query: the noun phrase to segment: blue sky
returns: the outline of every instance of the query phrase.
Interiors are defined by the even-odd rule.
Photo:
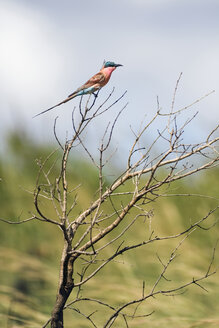
[[[104,59],[114,61],[125,65],[115,71],[110,82],[100,94],[102,98],[115,86],[115,97],[127,90],[127,95],[120,105],[109,115],[113,116],[127,100],[129,105],[115,131],[114,144],[121,142],[124,149],[131,141],[129,125],[137,129],[146,114],[146,121],[155,113],[157,95],[164,112],[169,110],[176,81],[181,71],[183,75],[176,100],[176,109],[188,104],[212,90],[217,91],[194,107],[194,111],[199,110],[199,116],[188,131],[188,138],[202,138],[219,120],[219,18],[219,0],[117,0],[105,1],[101,0],[61,1],[52,0],[24,1],[1,0],[0,21],[0,38],[1,42],[0,61],[0,98],[1,118],[0,122],[1,136],[16,127],[26,129],[32,136],[40,141],[54,141],[52,130],[54,119],[59,114],[58,133],[65,138],[66,130],[70,131],[71,109],[79,103],[77,99],[38,118],[32,119],[33,115],[59,102],[98,71]],[[95,143],[110,118],[106,116],[88,131],[90,140]]]

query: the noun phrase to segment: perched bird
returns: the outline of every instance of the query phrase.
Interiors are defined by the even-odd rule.
[[[113,63],[115,62],[108,61],[103,64],[103,66],[100,71],[92,77],[84,84],[66,98],[66,99],[59,103],[35,115],[34,117],[38,116],[46,112],[51,110],[56,107],[67,102],[76,97],[88,94],[93,94],[96,96],[94,92],[99,90],[108,83],[109,80],[113,71],[118,67],[124,65],[118,64]]]

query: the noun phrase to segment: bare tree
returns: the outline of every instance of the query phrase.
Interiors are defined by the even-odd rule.
[[[98,149],[99,155],[97,159],[88,148],[83,136],[88,126],[94,122],[96,118],[103,115],[125,96],[125,93],[110,104],[114,89],[102,104],[98,106],[96,96],[92,103],[91,98],[84,104],[81,98],[78,112],[81,119],[76,119],[76,112],[74,108],[72,115],[72,137],[63,144],[58,138],[56,130],[57,118],[54,124],[54,134],[62,153],[62,157],[59,174],[55,180],[51,180],[51,175],[54,165],[48,165],[49,161],[55,152],[51,154],[43,161],[38,161],[39,171],[34,197],[36,213],[24,222],[32,220],[40,220],[56,226],[63,232],[63,247],[60,265],[60,274],[57,295],[51,317],[43,327],[63,328],[63,310],[70,309],[87,319],[91,327],[97,327],[94,312],[87,314],[80,309],[80,303],[93,303],[109,310],[109,314],[102,326],[103,328],[112,327],[118,318],[122,318],[125,327],[129,327],[129,319],[148,316],[153,313],[138,315],[137,309],[145,301],[158,295],[176,295],[182,292],[187,286],[196,285],[204,289],[200,283],[216,272],[213,268],[215,249],[213,249],[209,264],[202,276],[195,278],[191,277],[190,281],[183,283],[171,288],[161,286],[161,281],[165,281],[167,272],[171,263],[175,260],[178,250],[185,241],[196,229],[210,229],[215,223],[210,225],[206,228],[202,224],[217,210],[218,206],[206,213],[198,220],[189,223],[185,229],[179,226],[179,231],[173,235],[157,236],[153,230],[147,239],[141,240],[137,237],[129,245],[124,236],[137,224],[142,224],[142,220],[149,220],[154,215],[150,204],[167,195],[170,188],[175,181],[189,177],[201,171],[214,168],[217,164],[219,159],[216,144],[219,138],[215,136],[218,126],[201,142],[196,144],[186,144],[183,140],[184,131],[190,123],[195,118],[196,114],[179,124],[178,120],[182,113],[208,95],[183,108],[175,110],[175,98],[180,78],[177,82],[173,97],[172,105],[169,113],[163,113],[157,100],[157,109],[153,118],[147,123],[142,122],[141,127],[138,133],[132,132],[134,136],[134,141],[130,149],[125,170],[110,183],[105,182],[105,166],[111,158],[109,152],[115,126],[126,105],[121,109],[112,122],[107,125]],[[111,304],[106,300],[97,299],[82,296],[81,289],[105,267],[127,252],[136,251],[141,248],[170,239],[178,240],[176,247],[169,253],[169,259],[165,262],[158,256],[162,269],[148,292],[143,281],[141,295],[136,299],[132,299],[119,306]],[[68,173],[68,166],[70,155],[78,147],[82,147],[91,161],[98,171],[98,190],[92,203],[87,205],[79,215],[76,209],[78,189],[81,187],[74,185]],[[152,126],[156,126],[158,119],[164,121],[163,127],[151,143],[145,143],[144,134]],[[45,214],[41,199],[52,203],[55,214],[51,215]],[[159,142],[163,146],[158,155],[153,151]],[[67,302],[73,290],[74,294],[73,299]],[[131,314],[125,310],[135,307]],[[106,250],[114,250],[109,254]]]

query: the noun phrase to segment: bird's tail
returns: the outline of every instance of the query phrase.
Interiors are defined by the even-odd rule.
[[[56,107],[60,106],[60,105],[65,103],[77,96],[78,95],[74,93],[70,95],[69,94],[68,98],[67,98],[63,101],[43,111],[39,113],[32,117],[34,118],[51,110],[55,108]]]

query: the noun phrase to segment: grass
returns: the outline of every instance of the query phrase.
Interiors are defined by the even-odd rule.
[[[54,303],[57,286],[59,264],[62,248],[62,236],[59,230],[51,225],[39,222],[32,222],[21,225],[10,225],[0,222],[0,328],[14,328],[18,327],[31,328],[42,327],[49,317]],[[82,290],[82,297],[98,298],[117,306],[121,305],[131,299],[136,299],[142,296],[142,283],[145,282],[145,293],[150,291],[162,269],[156,254],[166,263],[170,254],[179,241],[172,240],[155,243],[126,253],[106,267],[91,280]],[[155,311],[151,316],[134,320],[129,319],[129,327],[146,327],[190,328],[194,327],[213,328],[219,326],[219,296],[218,273],[202,283],[208,293],[194,285],[181,295],[168,297],[160,295],[140,305],[137,313],[142,315]],[[0,161],[0,174],[3,180],[0,184],[0,197],[1,217],[18,220],[21,214],[22,218],[28,217],[33,210],[33,201],[31,193],[25,192],[33,190],[35,184],[37,168],[33,165],[36,156],[45,155],[50,151],[48,146],[42,149],[35,147],[29,140],[25,147],[25,138],[21,141],[13,138],[8,145],[12,155],[8,163],[3,157]],[[125,237],[123,246],[136,242],[147,239],[153,230],[160,236],[174,234],[190,225],[190,223],[203,217],[218,202],[213,199],[194,197],[181,197],[174,196],[159,199],[147,210],[153,210],[154,216],[147,220],[139,219]],[[193,233],[180,248],[178,256],[169,268],[166,276],[169,281],[162,281],[163,289],[190,281],[193,277],[198,277],[204,274],[208,267],[214,245],[218,237],[218,225],[211,230],[198,230]],[[77,211],[80,212],[91,200],[97,188],[96,179],[96,172],[87,163],[71,162],[70,169],[71,180],[76,185],[82,182],[82,186],[79,193]],[[215,170],[202,175],[191,184],[191,180],[185,183],[179,182],[173,186],[172,193],[203,193],[209,195],[217,195],[216,181],[218,180],[219,170]],[[65,327],[87,328],[91,326],[87,320],[73,310],[67,309],[65,313]],[[93,316],[99,328],[106,319],[112,312],[101,306]],[[97,303],[85,302],[77,306],[88,315],[97,310]],[[121,241],[115,245],[107,248],[103,257],[112,253]],[[114,327],[126,327],[123,318],[118,318]],[[209,224],[214,222],[217,216],[215,212],[209,220]],[[45,201],[45,209],[51,215],[51,209]],[[135,309],[134,305],[126,311],[131,315]],[[122,232],[122,223],[116,233]],[[105,238],[109,240],[111,236],[115,236],[115,232]],[[131,221],[134,212],[126,219]],[[216,254],[215,263],[218,263],[218,255]],[[70,299],[74,299],[74,292]],[[110,206],[106,203],[106,209]]]

